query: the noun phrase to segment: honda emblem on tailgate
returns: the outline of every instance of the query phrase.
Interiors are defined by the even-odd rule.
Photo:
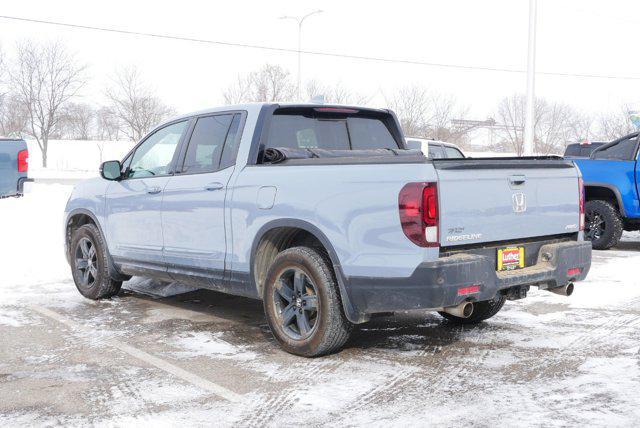
[[[527,208],[526,199],[526,195],[523,193],[514,193],[512,196],[512,201],[513,211],[516,213],[520,213],[525,212]]]

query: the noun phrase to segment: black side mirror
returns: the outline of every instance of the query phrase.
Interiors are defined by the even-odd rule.
[[[121,169],[121,165],[120,161],[116,160],[108,161],[101,164],[100,169],[100,173],[101,177],[107,180],[111,180],[112,181],[120,179],[122,176]]]

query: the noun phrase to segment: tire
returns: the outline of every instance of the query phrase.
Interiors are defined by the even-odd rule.
[[[95,300],[112,297],[117,294],[120,290],[122,282],[113,280],[109,275],[108,268],[108,256],[105,243],[103,238],[96,226],[92,224],[86,224],[75,230],[71,238],[70,253],[71,267],[73,278],[76,286],[78,290],[84,297]]]
[[[443,312],[437,312],[443,317],[449,321],[458,324],[470,325],[471,324],[477,324],[494,316],[502,309],[506,301],[506,296],[502,295],[498,295],[492,300],[474,303],[472,314],[467,318],[462,318]]]
[[[602,200],[589,200],[585,205],[585,239],[590,240],[594,249],[599,250],[606,250],[616,245],[619,241],[622,235],[624,227],[621,215],[612,203]]]
[[[338,287],[330,261],[318,251],[307,247],[295,247],[283,251],[276,256],[267,273],[263,297],[265,314],[272,333],[283,349],[292,354],[307,357],[316,357],[339,351],[349,338],[353,326],[345,317]]]

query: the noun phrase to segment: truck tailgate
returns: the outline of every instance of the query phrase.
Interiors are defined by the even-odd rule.
[[[574,233],[579,230],[579,203],[580,193],[577,170],[572,162],[557,158],[498,158],[451,160],[433,160],[438,176],[438,183],[440,218],[440,244],[445,247],[490,242],[495,242]]]

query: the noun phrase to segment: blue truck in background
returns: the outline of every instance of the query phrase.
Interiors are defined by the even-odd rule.
[[[585,238],[591,240],[594,249],[604,250],[615,246],[619,241],[624,230],[631,231],[640,230],[640,166],[638,165],[639,133],[635,132],[599,147],[587,159],[574,159],[575,164],[580,168],[583,177],[586,195],[585,214]]]
[[[4,198],[14,196],[22,196],[24,192],[24,183],[32,181],[28,176],[28,162],[29,154],[26,142],[21,139],[16,139],[0,138],[0,198]]]

